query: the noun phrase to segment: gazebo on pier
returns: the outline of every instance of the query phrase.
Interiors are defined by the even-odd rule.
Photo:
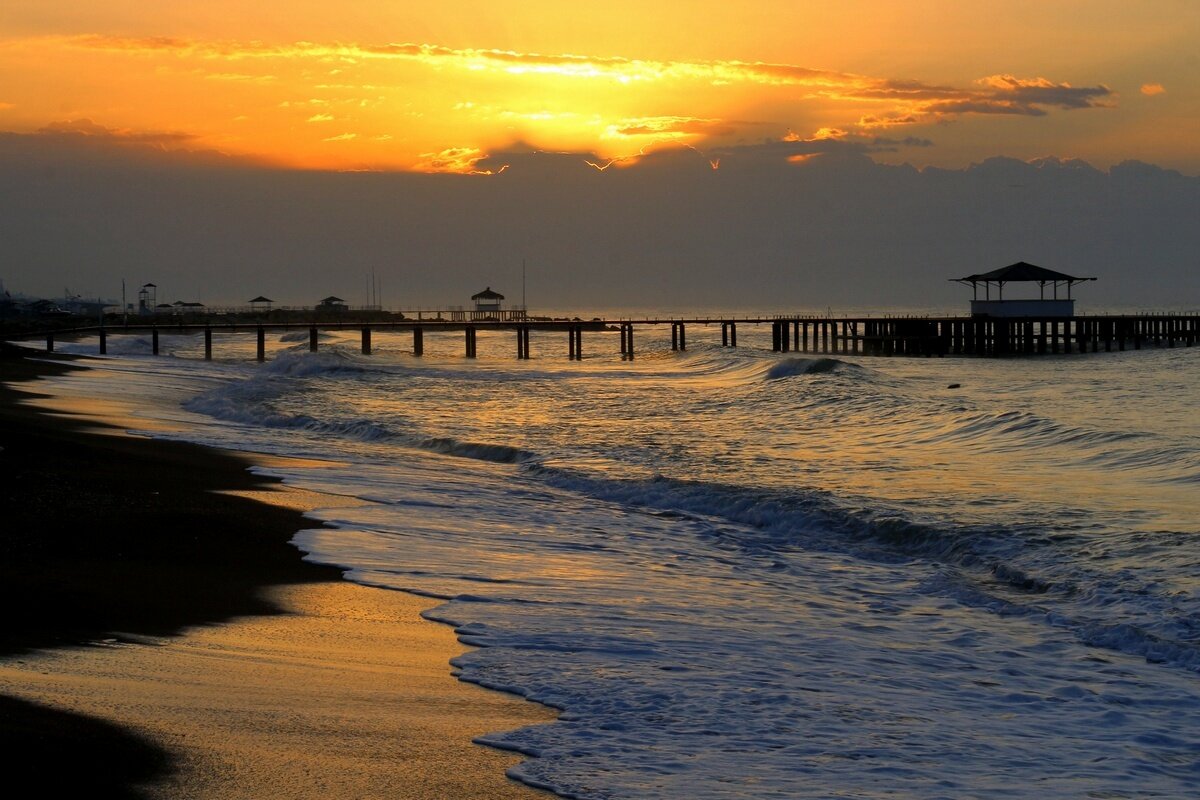
[[[474,314],[473,317],[477,319],[493,315],[499,318],[502,306],[500,302],[505,299],[504,295],[491,290],[490,286],[471,297],[475,304]]]
[[[949,280],[972,286],[971,312],[973,316],[1006,317],[1074,317],[1074,299],[1070,296],[1073,285],[1096,280],[1096,277],[1077,277],[1051,270],[1022,261],[990,272],[971,275]],[[1038,283],[1040,292],[1039,298],[1004,299],[1004,284],[1015,283]],[[985,290],[985,299],[978,299],[978,289],[981,284]],[[1044,297],[1047,284],[1052,288],[1052,298]],[[1059,288],[1065,288],[1065,298],[1059,298]],[[990,298],[993,287],[997,290],[997,299]]]

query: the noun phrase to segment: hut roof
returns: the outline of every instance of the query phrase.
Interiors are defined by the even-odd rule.
[[[503,295],[491,290],[489,286],[483,291],[476,294],[471,297],[472,300],[488,299],[501,300],[505,299]]]
[[[156,284],[151,283],[147,283],[142,286],[142,288],[157,288]]]
[[[345,302],[343,299],[335,296],[330,296],[325,298],[320,302],[327,304],[336,303],[340,303]]]
[[[989,272],[970,275],[962,278],[951,279],[960,282],[994,282],[998,283],[1011,282],[1080,282],[1097,279],[1072,276],[1021,261]]]
[[[270,303],[275,302],[270,299],[261,295],[247,302],[252,303]]]

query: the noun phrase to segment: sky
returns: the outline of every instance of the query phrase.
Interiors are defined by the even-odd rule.
[[[310,192],[338,188],[362,219],[389,218],[372,184],[337,182],[333,175],[381,174],[398,194],[425,191],[452,217],[503,185],[535,204],[547,196],[584,206],[620,187],[638,194],[611,200],[640,209],[650,186],[672,197],[687,189],[711,204],[691,212],[717,221],[731,241],[762,253],[763,229],[778,246],[761,266],[765,275],[787,274],[789,239],[770,227],[797,225],[786,204],[805,205],[826,179],[812,181],[812,160],[837,162],[841,178],[875,192],[886,173],[866,167],[916,168],[915,200],[939,190],[938,170],[951,170],[970,205],[970,172],[999,157],[1040,165],[1084,162],[1103,173],[1108,192],[1130,190],[1109,172],[1126,161],[1142,161],[1192,178],[1200,173],[1200,4],[1192,0],[1015,0],[786,2],[782,0],[566,3],[535,0],[450,3],[209,0],[204,3],[152,3],[129,0],[6,0],[0,14],[0,177],[36,162],[51,168],[87,163],[118,185],[147,166],[185,176],[155,190],[171,205],[192,180],[217,180],[274,198],[290,176],[313,173]],[[42,292],[50,280],[112,284],[115,270],[181,270],[183,260],[165,240],[155,264],[131,264],[134,255],[76,225],[54,191],[108,191],[105,186],[63,180],[0,189],[23,220],[39,209],[55,220],[8,231],[10,256],[0,278]],[[394,285],[425,286],[430,296],[453,288],[412,272],[447,268],[408,260],[390,237],[368,234],[334,270],[396,270]],[[543,265],[554,303],[585,302],[582,290],[610,271],[594,253],[576,253],[570,261]],[[555,220],[557,230],[516,238],[499,261],[560,258],[595,220]],[[670,272],[709,257],[676,241],[679,266],[662,266],[666,244],[650,236],[640,244],[660,275],[640,288],[652,303],[672,300]],[[900,217],[851,193],[835,228],[869,227],[885,238]],[[1125,245],[1183,254],[1190,232],[1165,230],[1144,211]],[[260,232],[288,227],[310,237],[325,224],[288,204],[249,210]],[[436,253],[419,240],[409,249],[449,263],[482,257],[452,238]],[[850,250],[831,239],[805,253],[853,272]],[[283,259],[250,233],[243,242],[269,271]],[[1016,231],[997,265],[1035,257]],[[1180,254],[1160,266],[1172,275],[1198,266]],[[1188,208],[1196,182],[1183,181],[1171,196]],[[755,187],[771,187],[782,206],[764,209]],[[760,207],[755,221],[716,209]],[[976,257],[965,241],[945,267]],[[601,185],[575,174],[575,167],[611,176]],[[840,297],[835,269],[819,292]],[[901,257],[930,265],[929,253],[912,251]],[[112,231],[131,227],[119,214],[108,222]],[[936,240],[938,219],[919,221]],[[721,177],[697,178],[697,165]],[[1091,213],[1113,214],[1111,202]],[[313,209],[329,200],[311,195]]]

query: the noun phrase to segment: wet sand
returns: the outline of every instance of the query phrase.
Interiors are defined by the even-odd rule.
[[[452,679],[447,660],[463,651],[450,630],[418,617],[433,601],[346,583],[336,571],[306,563],[288,542],[295,530],[312,525],[301,511],[330,498],[294,492],[250,474],[240,456],[184,444],[111,434],[120,427],[67,411],[49,413],[28,404],[30,383],[0,388],[0,499],[8,517],[0,535],[0,741],[13,778],[29,777],[45,790],[79,790],[99,796],[164,797],[530,797],[537,793],[505,778],[504,769],[520,758],[470,743],[478,734],[549,721],[554,714],[539,706]],[[53,368],[6,354],[0,355],[0,381],[19,381]]]

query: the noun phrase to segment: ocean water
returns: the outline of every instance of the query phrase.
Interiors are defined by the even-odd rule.
[[[668,330],[638,331],[636,361],[620,360],[616,333],[584,332],[584,361],[566,361],[566,333],[533,333],[533,361],[517,362],[512,332],[479,332],[477,361],[461,358],[461,334],[426,335],[426,357],[413,359],[408,335],[375,333],[375,355],[360,355],[356,336],[326,335],[316,355],[294,336],[275,337],[267,364],[252,363],[252,337],[216,337],[217,362],[205,363],[196,337],[163,337],[164,357],[152,358],[142,337],[110,337],[110,354],[87,375],[55,378],[55,392],[136,399],[147,416],[171,421],[178,437],[224,447],[331,460],[331,466],[270,469],[290,484],[369,501],[351,508],[332,502],[294,542],[309,560],[342,566],[351,581],[445,599],[430,618],[450,624],[473,649],[453,664],[460,679],[520,694],[563,710],[555,723],[489,734],[484,742],[530,755],[510,773],[519,780],[574,798],[1194,797],[1200,789],[1200,347],[1019,359],[826,358],[769,352],[769,328],[740,327],[738,349],[719,347],[719,327],[688,326],[688,352],[671,353]]]

